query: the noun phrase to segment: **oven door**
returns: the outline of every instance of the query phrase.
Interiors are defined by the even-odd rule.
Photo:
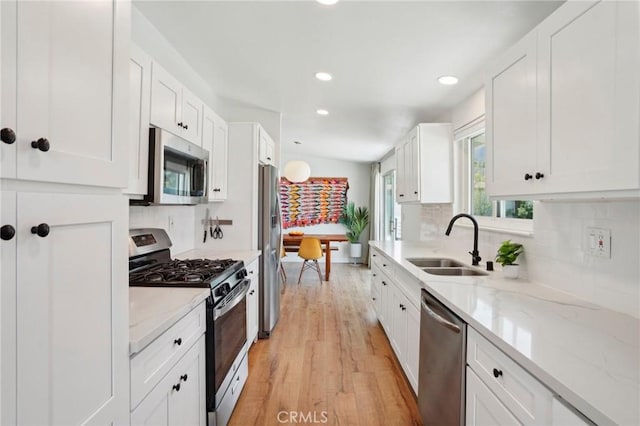
[[[208,411],[214,411],[216,405],[224,394],[224,381],[229,382],[232,375],[228,378],[232,366],[238,355],[245,346],[247,333],[246,312],[246,295],[249,288],[250,280],[243,280],[218,305],[209,307],[207,331],[207,399]]]

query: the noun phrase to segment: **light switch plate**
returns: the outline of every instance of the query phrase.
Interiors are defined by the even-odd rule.
[[[586,227],[586,252],[592,256],[606,258],[611,258],[611,231],[607,229],[591,227]]]

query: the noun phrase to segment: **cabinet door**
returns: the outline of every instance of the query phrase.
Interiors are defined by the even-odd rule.
[[[405,158],[405,144],[404,142],[396,148],[395,152],[396,166],[396,202],[400,203],[401,202],[405,201],[406,195],[406,188],[405,177],[406,173]]]
[[[180,136],[183,128],[177,123],[181,123],[182,110],[182,86],[175,78],[155,62],[152,65],[152,80],[151,95],[150,122],[155,126],[173,133]]]
[[[129,137],[128,141],[129,147],[129,179],[126,193],[142,195],[147,194],[148,172],[149,134],[151,87],[151,60],[149,56],[133,43],[131,47],[129,90],[129,103],[130,107],[129,122]]]
[[[125,196],[18,193],[17,198],[17,276],[17,424],[124,424],[128,421],[129,401],[128,340],[129,324],[128,320],[127,221],[128,204]],[[42,237],[32,233],[32,227],[47,223],[50,233]]]
[[[0,287],[0,322],[1,328],[0,339],[0,375],[1,379],[0,384],[0,425],[18,425],[16,418],[16,341],[16,259],[17,239],[15,235],[11,240],[0,240],[0,277],[2,285]],[[1,191],[0,218],[0,226],[9,225],[17,228],[16,195],[15,191]]]
[[[466,426],[492,426],[499,425],[503,426],[516,425],[522,425],[513,415],[489,389],[481,381],[471,368],[466,367]]]
[[[197,145],[201,145],[202,137],[203,104],[204,103],[188,90],[183,88],[181,101],[182,101],[181,115],[182,129],[182,137]]]
[[[406,306],[405,316],[406,318],[406,333],[407,337],[406,342],[406,360],[404,366],[405,373],[416,394],[418,393],[419,361],[420,331],[420,310],[409,302]]]
[[[258,324],[258,302],[259,298],[258,289],[258,275],[254,272],[251,277],[251,282],[249,290],[247,294],[247,340],[250,346],[257,337],[259,325]]]
[[[259,162],[263,164],[273,164],[273,153],[274,151],[273,142],[265,131],[265,130],[259,127],[258,155]]]
[[[487,140],[486,163],[486,191],[491,196],[534,193],[537,188],[534,177],[536,171],[537,147],[536,118],[536,35],[532,32],[511,48],[492,68],[485,86],[486,94],[486,136]],[[525,179],[525,173],[530,176]]]
[[[17,132],[16,95],[16,59],[17,55],[16,50],[17,46],[16,39],[16,11],[17,1],[0,1],[0,50],[3,59],[0,63],[0,128],[7,128]],[[11,144],[0,142],[0,178],[16,178],[16,142]]]
[[[388,337],[400,363],[404,364],[406,353],[407,330],[406,329],[406,313],[403,307],[406,307],[407,302],[404,296],[394,283],[391,287],[391,310],[390,314],[391,320],[391,331]]]
[[[191,350],[194,354],[188,353],[183,360],[167,376],[170,380],[166,390],[169,392],[168,411],[169,426],[174,426],[191,425],[195,426],[199,425],[203,426],[206,425],[205,390],[206,372],[205,374],[205,349],[204,336],[202,336],[199,341]]]
[[[393,303],[391,291],[391,282],[386,276],[382,275],[380,282],[381,283],[380,292],[381,303],[380,305],[381,309],[379,319],[389,337],[391,333],[391,325],[392,321],[391,319],[392,303]]]
[[[405,194],[404,201],[419,201],[420,185],[420,162],[419,131],[417,126],[409,133],[404,152],[405,178]]]
[[[377,267],[373,265],[371,273],[371,296],[376,315],[381,322],[381,273]]]
[[[228,128],[226,123],[211,109],[205,106],[205,112],[203,120],[202,143],[202,147],[210,152],[209,163],[209,201],[224,201],[227,197],[227,144]]]
[[[600,2],[569,2],[541,24],[538,30],[539,119],[539,138],[545,162],[537,169],[545,175],[539,183],[545,193],[637,189],[640,181],[639,154],[640,79],[639,2]]]
[[[17,152],[17,178],[21,179],[126,188],[127,182],[128,89],[129,63],[130,3],[115,1],[96,2],[17,2],[17,123],[15,148]],[[31,144],[40,140],[39,149]]]

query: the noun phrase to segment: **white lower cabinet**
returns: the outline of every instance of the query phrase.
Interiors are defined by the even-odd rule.
[[[531,425],[536,424],[549,424],[551,420],[552,393],[536,379],[471,327],[467,328],[467,364],[472,371],[511,414],[518,422],[517,424]],[[473,412],[475,408],[469,405],[475,397],[471,394],[474,390],[467,379],[467,400],[472,400],[467,405],[468,424],[475,424],[468,421],[478,415]],[[500,414],[491,412],[492,416]]]
[[[198,425],[202,426],[206,425],[206,411],[205,400],[206,396],[205,347],[205,337],[203,334],[198,340],[166,375],[151,391],[137,408],[131,414],[131,425]]]
[[[129,396],[128,363],[128,314],[121,311],[128,303],[128,293],[126,261],[127,199],[121,195],[91,195],[2,191],[2,225],[15,227],[15,234],[11,239],[2,241],[1,335],[2,339],[2,406],[0,424],[75,424],[84,423],[121,424],[126,421]]]
[[[256,260],[246,267],[248,273],[248,277],[251,281],[248,293],[247,294],[247,337],[248,347],[250,347],[257,338],[259,326],[259,285],[258,287],[259,279],[259,267],[258,260]]]
[[[521,424],[506,407],[477,376],[470,367],[466,367],[466,419],[465,424],[468,426],[492,426],[499,425],[504,426],[517,425]]]
[[[393,269],[390,261],[376,250],[372,248],[372,297],[377,316],[386,333],[390,343],[403,370],[416,394],[418,390],[419,351],[420,329],[420,313],[418,301],[413,302],[406,292],[401,289],[417,285],[413,283],[404,283],[400,285],[390,278],[387,273],[392,273]],[[419,295],[419,287],[416,291]]]

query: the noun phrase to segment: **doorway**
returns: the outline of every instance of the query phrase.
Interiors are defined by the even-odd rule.
[[[401,206],[396,201],[395,190],[395,170],[387,172],[383,177],[382,194],[383,209],[382,226],[382,239],[385,241],[401,240]]]

